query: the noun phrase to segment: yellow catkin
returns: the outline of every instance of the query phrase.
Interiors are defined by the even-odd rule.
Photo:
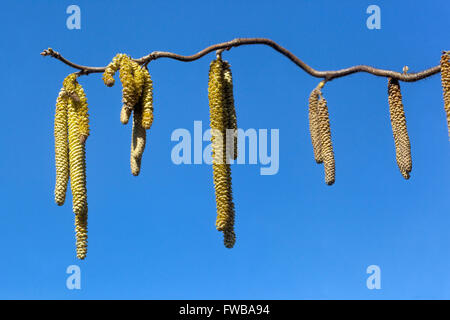
[[[54,127],[55,149],[56,179],[54,194],[55,192],[55,202],[60,206],[64,204],[69,176],[69,148],[68,144],[67,111],[67,98],[65,98],[65,90],[62,88],[57,98],[55,114]]]
[[[412,168],[412,163],[410,142],[407,130],[406,120],[402,101],[402,97],[399,83],[397,79],[389,78],[388,81],[388,97],[390,116],[396,151],[396,158],[399,169],[402,175],[405,179],[409,179]]]
[[[69,154],[70,176],[73,204],[73,211],[75,214],[75,226],[76,236],[77,256],[80,260],[85,258],[87,247],[87,216],[88,212],[87,201],[86,178],[85,145],[80,139],[80,130],[79,111],[76,109],[80,106],[71,99],[69,99],[68,102]]]
[[[120,115],[120,120],[122,124],[127,124],[129,121],[130,117],[132,113],[132,109],[128,107],[124,104],[122,107]]]
[[[128,56],[123,56],[120,62],[120,79],[123,87],[122,92],[122,101],[124,105],[123,109],[124,108],[128,109],[127,113],[128,112],[132,113],[131,112],[137,102],[139,97],[137,96],[136,91],[137,91],[133,74],[133,64],[131,58]],[[122,115],[121,118],[122,121]]]
[[[106,68],[104,73],[103,74],[102,78],[104,82],[108,87],[112,87],[115,83],[114,74],[119,70],[121,61],[121,59],[126,55],[122,54],[117,54],[112,60],[112,61]]]
[[[86,179],[85,152],[85,144],[80,141],[79,120],[77,110],[77,105],[70,98],[68,101],[68,127],[69,153],[70,177],[73,201],[73,210],[75,214],[81,214],[85,212],[87,205]]]
[[[327,185],[332,185],[335,181],[335,162],[333,148],[332,144],[331,133],[327,103],[327,101],[321,96],[319,100],[317,105],[318,113],[318,119],[320,131],[321,149],[323,160],[325,175],[325,181]]]
[[[142,95],[142,104],[143,108],[142,115],[142,126],[146,129],[150,129],[153,122],[153,83],[147,68],[144,68],[143,73],[144,77],[144,81]]]
[[[82,87],[79,83],[76,83],[75,92],[78,97],[77,105],[77,109],[79,125],[80,137],[79,137],[81,142],[84,143],[89,135],[90,132],[89,127],[89,122],[88,105],[86,96],[84,91]]]
[[[322,163],[323,161],[322,151],[321,144],[321,140],[319,123],[318,114],[318,105],[320,90],[319,88],[315,88],[311,93],[309,99],[309,127],[312,145],[313,147],[314,156],[316,163]]]
[[[226,105],[228,116],[228,122],[226,126],[227,129],[230,129],[231,136],[229,138],[229,134],[227,134],[227,141],[228,151],[230,155],[230,158],[236,160],[238,155],[238,143],[237,120],[235,106],[233,91],[233,86],[231,68],[230,64],[226,61],[223,61],[224,66],[223,75],[225,82],[225,95]]]
[[[217,215],[216,226],[217,230],[224,232],[224,243],[227,248],[232,248],[235,242],[234,225],[235,213],[234,204],[232,199],[231,176],[231,169],[226,160],[226,146],[225,141],[226,127],[228,123],[228,114],[226,96],[226,82],[223,76],[224,65],[222,59],[218,59],[211,62],[209,74],[208,90],[208,94],[210,110],[210,124],[212,133],[213,169],[213,178],[215,189],[216,199]]]
[[[139,175],[141,166],[141,162],[146,142],[146,131],[142,124],[142,102],[140,101],[135,107],[133,113],[133,119],[132,136],[130,158],[130,163],[131,173],[135,176]]]
[[[444,51],[441,58],[440,62],[441,70],[441,79],[443,91],[444,101],[444,107],[446,114],[448,129],[449,141],[450,139],[450,52],[446,52]]]
[[[135,96],[136,102],[138,101],[141,96],[142,93],[145,80],[145,68],[142,68],[137,62],[133,61],[131,61],[133,72],[133,76],[135,84]]]

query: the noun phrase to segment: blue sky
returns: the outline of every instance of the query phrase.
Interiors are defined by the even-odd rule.
[[[91,135],[87,142],[87,162],[89,213],[89,249],[86,261],[76,261],[70,195],[62,208],[53,203],[54,174],[53,107],[63,79],[73,69],[39,53],[50,46],[78,64],[105,66],[116,53],[124,52],[138,58],[154,50],[191,54],[211,44],[239,37],[270,37],[318,70],[338,69],[362,63],[400,71],[407,64],[412,72],[438,65],[441,51],[450,49],[448,39],[450,3],[443,1],[202,1],[78,1],[7,1],[0,12],[2,47],[0,80],[4,120],[0,127],[1,231],[0,298],[5,299],[321,299],[450,299],[450,215],[449,201],[450,153],[439,75],[415,83],[401,84],[413,156],[413,170],[409,181],[403,180],[397,168],[388,110],[386,79],[360,73],[328,83],[323,92],[328,101],[336,163],[336,185],[329,187],[324,184],[322,167],[314,163],[308,128],[307,97],[318,81],[266,46],[237,47],[223,55],[232,65],[239,128],[280,129],[280,167],[277,175],[260,176],[260,165],[234,165],[232,169],[236,214],[237,245],[231,251],[223,247],[221,234],[215,230],[215,202],[210,165],[174,165],[171,160],[171,133],[178,128],[192,129],[195,120],[202,121],[205,130],[208,124],[207,74],[213,53],[191,64],[162,58],[149,64],[154,85],[155,121],[148,138],[140,177],[131,176],[129,166],[130,127],[119,123],[121,87],[106,88],[99,73],[80,78],[90,105]],[[82,272],[82,290],[66,289],[66,267],[79,264]],[[73,3],[81,7],[81,30],[66,29],[66,7]],[[377,264],[381,270],[381,290],[370,290],[366,286],[366,267]],[[373,3],[381,7],[381,30],[368,30],[366,8]]]

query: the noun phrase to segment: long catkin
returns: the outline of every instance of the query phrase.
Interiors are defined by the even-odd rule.
[[[225,97],[228,121],[227,122],[226,129],[228,129],[226,132],[226,139],[227,151],[230,159],[236,160],[238,155],[238,143],[237,120],[235,106],[231,68],[230,64],[226,61],[223,61],[224,68],[223,72],[223,76],[225,81]]]
[[[446,113],[446,116],[448,128],[449,141],[450,139],[450,56],[449,52],[444,51],[441,57],[440,63],[441,69],[441,79],[443,91],[444,101],[444,109]]]
[[[309,128],[314,155],[315,161],[319,164],[323,162],[320,131],[319,122],[318,109],[318,105],[320,90],[319,88],[315,88],[311,93],[309,99]]]
[[[329,115],[328,111],[327,102],[324,97],[320,97],[317,105],[318,111],[318,116],[320,133],[321,149],[323,160],[325,175],[325,181],[327,185],[332,185],[335,181],[335,162],[333,149],[331,136],[331,132],[329,120]]]
[[[399,83],[397,79],[389,78],[388,81],[388,97],[390,116],[394,140],[396,152],[396,158],[399,170],[405,179],[409,179],[412,168],[412,163],[410,142],[407,130],[406,120],[402,101],[402,97]]]
[[[65,98],[65,94],[64,88],[62,88],[57,98],[55,114],[54,127],[55,149],[56,179],[54,194],[55,194],[55,202],[60,206],[64,204],[69,176],[69,155],[67,115],[67,99]]]
[[[87,201],[86,178],[85,145],[86,138],[89,134],[89,125],[88,108],[86,96],[82,87],[77,81],[77,74],[71,74],[65,78],[63,82],[64,92],[64,101],[66,104],[66,126],[68,134],[66,134],[66,144],[68,140],[69,173],[72,194],[73,210],[75,214],[75,224],[76,238],[77,258],[82,259],[86,258],[87,246],[87,220],[88,210]],[[62,137],[60,137],[61,141],[62,144]]]
[[[87,201],[86,178],[85,145],[80,139],[80,126],[78,114],[77,104],[69,98],[68,105],[69,142],[70,177],[73,203],[73,211],[75,214],[75,225],[76,237],[77,257],[80,259],[85,259],[87,248],[87,216],[88,212]]]
[[[226,97],[226,82],[224,78],[224,65],[222,59],[218,59],[211,62],[209,74],[208,90],[208,94],[210,110],[210,125],[212,133],[213,169],[213,178],[215,189],[217,213],[216,226],[217,230],[224,232],[224,243],[227,248],[233,248],[236,238],[234,231],[234,227],[235,211],[232,197],[231,178],[231,168],[227,161],[225,137],[226,137],[226,128],[229,120]]]

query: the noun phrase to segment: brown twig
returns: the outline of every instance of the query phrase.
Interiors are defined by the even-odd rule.
[[[185,56],[169,52],[155,51],[141,58],[133,60],[144,66],[151,61],[161,58],[167,58],[174,59],[179,61],[188,62],[194,61],[199,59],[211,52],[218,50],[228,50],[234,47],[238,47],[244,45],[249,45],[260,44],[269,46],[289,59],[295,64],[313,77],[322,78],[327,81],[360,72],[364,72],[378,76],[394,78],[400,81],[409,82],[417,81],[431,76],[440,72],[440,65],[415,73],[402,73],[389,70],[380,69],[365,65],[358,65],[343,69],[331,71],[319,71],[312,68],[292,53],[272,40],[264,38],[238,38],[227,42],[220,43],[208,47],[191,56]],[[49,48],[40,53],[44,56],[51,56],[72,67],[79,70],[79,74],[101,73],[105,71],[105,67],[93,67],[78,65],[66,59],[59,53]]]

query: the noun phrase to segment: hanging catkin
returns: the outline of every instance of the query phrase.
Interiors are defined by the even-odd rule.
[[[210,122],[212,138],[213,178],[215,189],[217,213],[216,228],[224,233],[224,243],[227,248],[232,248],[235,242],[234,225],[235,212],[232,198],[231,177],[231,169],[226,160],[226,145],[225,140],[226,129],[229,119],[226,96],[226,81],[224,78],[224,63],[220,58],[211,62],[209,73],[208,92],[210,111]]]
[[[139,101],[135,106],[133,112],[133,119],[132,136],[130,158],[130,163],[131,173],[135,176],[139,175],[141,166],[141,162],[146,142],[146,131],[142,124],[142,101]]]
[[[234,100],[232,76],[230,64],[226,61],[223,61],[224,68],[223,75],[225,82],[225,96],[228,119],[226,127],[228,130],[226,133],[226,140],[227,150],[229,154],[229,158],[236,160],[238,155],[238,143],[237,120]]]
[[[323,162],[323,158],[322,153],[320,131],[318,113],[318,104],[320,91],[320,87],[316,87],[311,93],[309,99],[309,127],[310,133],[313,149],[315,161],[319,164]]]
[[[449,141],[450,139],[450,56],[450,52],[446,52],[444,51],[441,58],[440,62],[441,70],[441,79],[443,91],[444,101],[444,107],[446,114],[448,129]]]
[[[69,155],[67,119],[67,98],[65,98],[66,93],[62,87],[57,99],[55,114],[54,126],[55,148],[56,179],[54,194],[55,192],[55,202],[60,206],[64,204],[69,176]]]
[[[407,130],[406,120],[402,101],[402,97],[399,83],[397,79],[389,78],[388,81],[388,97],[390,116],[396,152],[396,158],[399,169],[402,175],[405,179],[409,179],[412,168],[412,164],[410,142]]]
[[[87,241],[87,214],[88,210],[87,203],[86,176],[85,151],[85,145],[80,139],[80,124],[78,114],[77,105],[72,99],[68,99],[68,106],[69,140],[70,177],[73,202],[73,211],[75,214],[75,223],[77,254],[78,259],[84,259],[86,253]]]
[[[153,84],[148,70],[146,66],[143,71],[144,78],[144,82],[142,92],[142,105],[143,109],[142,114],[142,127],[149,130],[153,122]]]
[[[88,108],[86,96],[82,87],[77,81],[77,74],[73,73],[66,77],[63,82],[63,86],[57,99],[57,104],[55,115],[55,155],[57,175],[55,190],[55,200],[58,205],[62,205],[64,202],[65,194],[69,177],[70,177],[71,185],[73,208],[75,215],[75,222],[77,257],[84,260],[87,250],[87,216],[88,212],[87,201],[86,178],[85,147],[85,143],[86,139],[89,134],[89,125]]]
[[[132,60],[129,56],[125,55],[120,61],[120,79],[122,83],[122,99],[123,105],[120,119],[123,124],[127,124],[130,117],[132,111],[139,98],[137,94],[137,89],[133,72],[134,72]]]
[[[121,62],[121,59],[126,55],[124,54],[117,54],[112,60],[112,61],[106,68],[104,73],[103,74],[102,78],[104,82],[108,87],[112,87],[114,85],[115,81],[114,77],[115,73],[119,70]]]
[[[335,181],[335,162],[333,148],[332,143],[328,109],[327,105],[327,101],[321,96],[317,104],[319,128],[320,132],[321,149],[323,160],[325,175],[325,181],[327,185],[332,185]]]

